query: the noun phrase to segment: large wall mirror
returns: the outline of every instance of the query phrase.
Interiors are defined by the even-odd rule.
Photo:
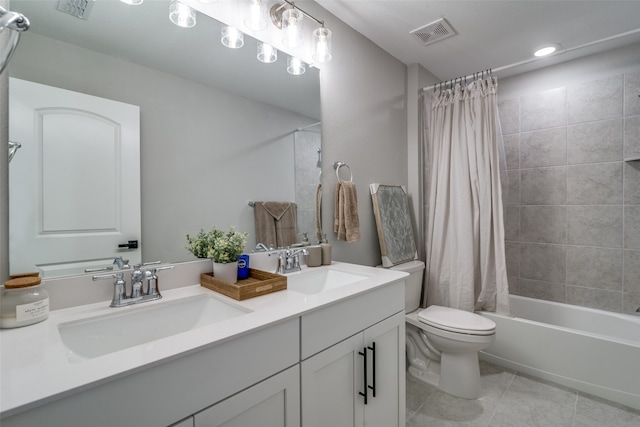
[[[185,233],[195,233],[201,228],[233,226],[249,233],[247,250],[255,246],[253,209],[248,202],[262,200],[295,201],[298,205],[299,231],[315,235],[314,213],[315,191],[319,178],[321,156],[319,75],[317,69],[308,67],[305,74],[297,77],[286,73],[286,55],[280,52],[276,63],[266,64],[256,60],[257,41],[246,36],[242,49],[229,49],[220,44],[221,24],[207,16],[198,13],[196,26],[188,29],[179,27],[169,21],[169,0],[146,1],[141,6],[130,6],[118,1],[95,1],[85,20],[57,11],[58,0],[12,0],[11,7],[31,19],[31,29],[23,35],[9,67],[10,77],[134,105],[140,107],[140,185],[142,261],[180,262],[195,259],[184,249]],[[10,165],[10,169],[18,165],[19,150]],[[11,273],[19,273],[13,269],[14,261],[10,253]],[[127,248],[118,253],[127,258]],[[10,228],[10,239],[18,238]],[[123,183],[121,190],[127,192],[127,183]],[[62,153],[60,159],[75,153]]]

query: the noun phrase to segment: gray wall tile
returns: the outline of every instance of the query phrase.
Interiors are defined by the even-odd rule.
[[[567,160],[569,164],[578,164],[622,160],[623,154],[623,120],[619,118],[615,119],[572,125],[567,127]]]
[[[506,242],[505,247],[506,262],[507,272],[508,276],[519,277],[520,275],[520,244],[512,242]]]
[[[566,247],[562,245],[557,245],[530,243],[520,243],[520,270],[521,286],[523,278],[538,280],[557,283],[564,283],[566,275],[566,263],[565,261]]]
[[[624,206],[624,247],[630,249],[640,249],[640,206]]]
[[[520,134],[504,135],[503,137],[505,150],[506,165],[508,170],[519,169],[520,153]]]
[[[524,279],[520,279],[518,286],[518,295],[533,298],[564,303],[566,299],[565,295],[566,291],[566,287],[564,284],[560,284],[534,280]]]
[[[609,290],[622,291],[622,249],[615,249],[594,247],[572,246],[568,246],[566,254],[567,270],[567,284],[578,285]]]
[[[521,171],[520,194],[520,204],[543,204],[547,205],[556,204],[566,204],[567,192],[566,167],[560,167],[546,168],[524,169]]]
[[[520,237],[523,242],[555,243],[562,244],[566,243],[566,206],[522,206],[520,210]]]
[[[625,117],[624,122],[624,157],[636,156],[640,155],[640,116],[634,116],[630,117]]]
[[[513,205],[506,205],[506,214],[504,218],[505,234],[505,241],[520,241],[520,207]]]
[[[520,140],[520,167],[524,168],[565,165],[567,158],[566,127],[522,133]]]
[[[567,206],[567,213],[568,231],[567,243],[571,245],[599,246],[610,247],[622,247],[622,206]]]
[[[513,134],[520,132],[520,101],[518,97],[510,100],[503,100],[498,102],[499,115],[502,135]]]
[[[515,170],[513,171],[508,171],[507,175],[508,183],[508,193],[506,199],[508,204],[520,204],[520,170]]]
[[[571,166],[567,166],[567,204],[595,205],[622,204],[623,186],[623,169],[622,162],[616,162],[614,163],[605,163]]]
[[[624,116],[640,115],[640,72],[635,74],[624,74]]]
[[[636,315],[636,311],[640,306],[640,293],[629,293],[625,292],[623,295],[623,313],[629,314]]]
[[[567,286],[566,291],[566,303],[571,304],[598,309],[616,312],[622,312],[622,293],[618,292],[575,286]]]
[[[640,294],[640,250],[632,250],[624,249],[624,292],[632,292]]]
[[[625,205],[640,205],[640,161],[634,161],[630,162],[624,162],[624,201]]]
[[[568,123],[573,124],[622,117],[623,101],[623,80],[622,75],[619,75],[588,82],[567,86]]]
[[[563,86],[559,88],[543,91],[522,97],[520,105],[521,123],[521,132],[563,126],[567,125],[567,107],[566,90]]]

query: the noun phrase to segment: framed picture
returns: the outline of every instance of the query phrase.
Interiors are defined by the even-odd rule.
[[[370,189],[379,240],[383,267],[389,267],[419,258],[418,257],[413,232],[406,190],[403,186],[393,186],[378,184],[370,184]]]

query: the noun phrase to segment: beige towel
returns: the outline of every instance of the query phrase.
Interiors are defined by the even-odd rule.
[[[282,247],[291,245],[297,241],[296,222],[296,204],[292,202],[282,202],[267,201],[263,202],[255,202],[254,211],[256,238],[256,243],[262,243],[268,246]]]
[[[334,213],[334,231],[337,235],[337,240],[345,240],[349,242],[359,241],[360,237],[356,185],[350,181],[340,181],[336,187],[336,201]]]
[[[318,184],[316,190],[316,197],[315,214],[316,236],[318,243],[322,240],[323,236],[322,235],[322,222],[321,218],[322,218],[321,212],[322,206],[322,188],[321,184]]]

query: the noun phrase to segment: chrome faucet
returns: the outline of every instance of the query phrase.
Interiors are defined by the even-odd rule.
[[[127,294],[127,285],[124,279],[124,273],[117,273],[100,275],[96,275],[92,277],[94,281],[105,279],[115,279],[113,296],[110,307],[121,307],[145,302],[155,300],[162,298],[157,286],[158,271],[165,270],[174,269],[174,265],[161,266],[153,268],[142,268],[148,266],[157,265],[161,262],[155,262],[135,265],[131,274],[131,292]],[[144,285],[146,279],[146,290]]]
[[[299,259],[299,254],[308,255],[308,251],[304,248],[292,250],[288,249],[279,252],[278,259],[278,266],[276,272],[278,274],[284,274],[301,270]]]
[[[123,259],[120,255],[120,257],[115,258],[113,264],[117,266],[120,270],[132,268],[129,265],[129,260],[127,259]]]

